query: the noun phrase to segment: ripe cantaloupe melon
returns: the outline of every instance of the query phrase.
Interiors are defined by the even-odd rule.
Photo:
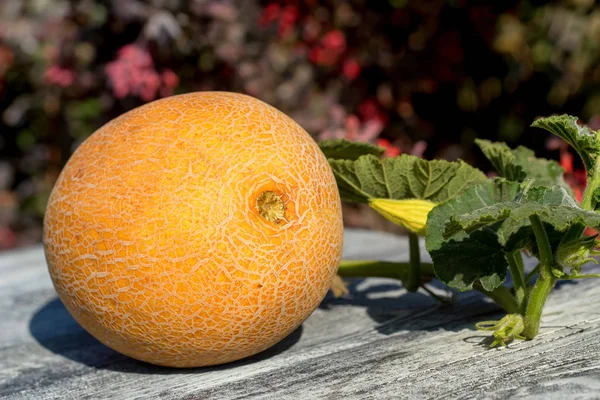
[[[298,124],[273,107],[245,95],[221,92],[199,92],[158,100],[124,114],[99,129],[77,149],[62,172],[50,196],[44,223],[44,245],[51,278],[62,302],[77,321],[103,344],[134,358],[163,366],[190,367],[214,365],[237,360],[263,351],[294,331],[317,307],[330,286],[341,257],[343,234],[340,198],[332,171],[315,142]]]

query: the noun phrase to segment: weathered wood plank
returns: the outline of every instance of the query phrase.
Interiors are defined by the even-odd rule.
[[[132,360],[101,345],[74,322],[56,297],[47,273],[42,250],[38,247],[0,256],[0,398],[21,399],[133,399],[266,398],[279,399],[305,397],[311,398],[496,398],[517,397],[540,398],[600,398],[600,308],[600,289],[594,280],[564,285],[551,296],[544,315],[540,337],[533,341],[513,343],[508,349],[489,350],[487,335],[472,329],[477,320],[500,318],[499,311],[476,294],[462,294],[453,307],[441,306],[422,293],[407,294],[395,280],[371,279],[351,283],[351,295],[342,299],[328,298],[303,326],[280,344],[260,355],[229,365],[203,369],[179,370],[157,367]],[[406,259],[407,245],[401,238],[373,232],[348,230],[344,255],[349,258]]]

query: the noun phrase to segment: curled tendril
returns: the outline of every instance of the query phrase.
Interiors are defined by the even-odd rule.
[[[495,340],[489,347],[495,347],[499,345],[504,346],[515,339],[525,340],[526,338],[520,334],[524,331],[524,322],[523,317],[519,314],[509,314],[498,321],[483,321],[475,324],[478,330],[494,331],[493,335]]]

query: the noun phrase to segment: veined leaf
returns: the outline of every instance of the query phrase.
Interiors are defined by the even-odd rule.
[[[600,141],[598,137],[599,132],[593,132],[586,126],[581,126],[577,124],[578,117],[566,115],[560,116],[553,116],[536,120],[531,126],[542,128],[560,137],[572,146],[578,153],[583,161],[588,174],[593,171],[596,160],[600,153]]]
[[[452,200],[437,206],[430,212],[426,227],[426,247],[429,252],[439,249],[445,241],[444,236],[447,222],[454,216],[458,216],[463,215],[501,203],[513,201],[519,192],[520,184],[502,179],[494,179],[485,181],[466,190],[459,196]],[[462,237],[466,237],[465,233]]]
[[[512,201],[518,195],[520,184],[498,179],[487,181],[469,188],[452,200],[437,206],[430,212],[426,227],[426,246],[434,262],[434,270],[439,279],[451,286],[463,291],[471,289],[474,282],[479,280],[486,290],[492,290],[505,280],[508,266],[504,253],[504,249],[498,238],[494,229],[483,229],[468,234],[463,231],[458,231],[450,238],[444,239],[446,224],[454,216],[458,216],[484,208],[492,206],[497,203]]]
[[[498,201],[493,202],[493,196],[487,196],[493,188],[484,184],[470,189],[452,201],[435,208],[430,214],[427,229],[427,246],[434,262],[434,269],[439,278],[450,285],[462,290],[470,289],[478,278],[486,290],[491,290],[503,282],[508,266],[504,253],[525,247],[535,242],[529,218],[535,214],[547,225],[551,233],[565,231],[574,224],[581,224],[592,227],[600,226],[600,214],[581,209],[565,189],[557,186],[551,188],[539,187],[518,193],[513,200],[501,200],[498,195],[494,196]],[[497,189],[507,184],[497,180],[493,184]],[[477,250],[478,246],[490,254],[486,260],[482,252]],[[458,203],[461,208],[452,210],[453,203]],[[465,212],[467,204],[472,205],[471,209]],[[480,208],[475,205],[482,203],[488,203]]]
[[[522,146],[512,149],[502,142],[491,142],[487,140],[480,139],[476,139],[476,143],[500,175],[508,180],[512,181],[521,182],[526,179],[533,179],[535,186],[549,186],[559,185],[569,190],[571,190],[563,178],[564,170],[556,161],[536,157],[533,151]]]
[[[434,266],[434,271],[437,277],[449,286],[462,291],[470,290],[475,282],[479,280],[484,288],[491,291],[502,284],[506,278],[508,266],[503,247],[497,242],[497,236],[493,230],[482,229],[474,232],[461,240],[451,240],[445,243],[437,250],[430,251]]]
[[[321,150],[328,159],[336,159],[355,160],[364,155],[369,155],[380,156],[384,153],[385,149],[381,147],[362,142],[351,141],[344,139],[331,139],[320,141],[318,144]]]
[[[462,161],[452,162],[441,160],[428,161],[415,156],[403,154],[397,157],[380,159],[372,155],[364,155],[354,161],[329,159],[343,200],[353,202],[366,202],[374,198],[399,200],[410,199],[422,199],[437,203],[445,202],[455,197],[466,188],[475,183],[485,180],[485,175],[479,170],[470,166]]]
[[[495,204],[488,207],[478,209],[465,214],[452,216],[446,224],[444,236],[446,238],[461,230],[468,233],[497,222],[504,222],[497,228],[500,243],[505,246],[509,243],[511,236],[525,225],[529,225],[529,217],[535,215],[558,231],[564,231],[573,224],[579,223],[592,227],[600,226],[600,214],[594,212],[581,209],[574,200],[563,188],[555,186],[551,188],[540,187],[532,188],[514,201]]]
[[[492,164],[498,173],[503,177],[510,181],[520,182],[524,180],[526,176],[521,165],[516,164],[516,158],[512,150],[505,143],[499,142],[495,143],[484,139],[476,139],[475,142],[480,148],[486,157]]]

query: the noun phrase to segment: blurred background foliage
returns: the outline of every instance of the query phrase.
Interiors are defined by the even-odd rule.
[[[124,112],[154,99],[179,93],[202,90],[242,91],[266,101],[289,114],[317,139],[340,137],[380,144],[387,148],[387,155],[410,153],[430,158],[464,159],[487,170],[488,166],[473,145],[475,136],[529,146],[542,156],[559,158],[570,173],[582,175],[563,145],[527,128],[536,116],[566,112],[577,115],[594,129],[600,128],[600,4],[593,0],[534,1],[400,0],[301,0],[280,2],[252,0],[2,0],[0,10],[0,250],[39,241],[45,204],[54,181],[73,150],[98,127]],[[381,228],[382,221],[365,216],[366,210],[346,208],[346,224]]]

